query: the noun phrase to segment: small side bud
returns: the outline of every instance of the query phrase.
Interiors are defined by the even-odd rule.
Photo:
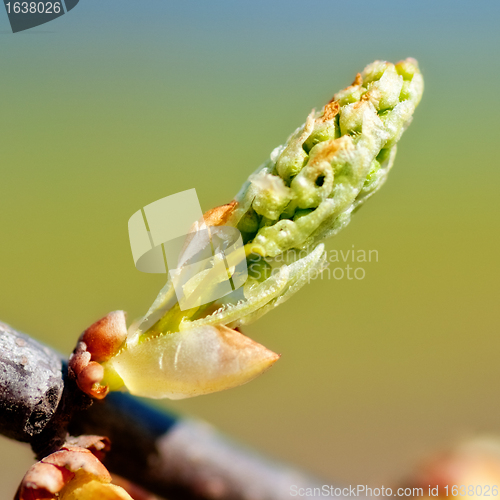
[[[69,373],[76,381],[80,389],[89,396],[98,399],[103,399],[109,391],[109,387],[101,385],[104,374],[104,369],[101,364],[114,356],[119,350],[126,338],[127,331],[124,311],[114,311],[90,326],[81,336],[74,351],[69,360]]]
[[[98,457],[102,457],[105,451],[109,450],[109,440],[98,436],[82,436],[78,438],[72,438],[59,450],[42,459],[31,467],[24,477],[16,494],[15,500],[92,500],[99,498],[113,500],[132,500],[131,496],[121,487],[111,484],[111,476]]]
[[[127,335],[126,318],[124,311],[113,311],[90,326],[82,335],[80,340],[86,344],[87,350],[91,355],[93,361],[100,363],[108,360],[117,352],[125,340]]]

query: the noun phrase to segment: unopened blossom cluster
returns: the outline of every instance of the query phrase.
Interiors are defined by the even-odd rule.
[[[323,268],[325,259],[324,239],[334,235],[348,224],[353,213],[383,185],[394,162],[398,141],[410,123],[423,91],[423,80],[416,60],[407,59],[395,64],[383,61],[375,61],[358,74],[352,84],[334,95],[331,101],[318,111],[313,110],[302,125],[253,173],[232,202],[209,211],[203,216],[206,226],[231,226],[239,229],[243,240],[249,273],[244,285],[221,299],[186,310],[180,309],[172,281],[168,281],[146,315],[127,330],[123,311],[116,311],[89,328],[81,338],[70,365],[80,387],[93,397],[102,398],[110,390],[125,388],[139,396],[178,399],[227,389],[247,382],[269,368],[280,357],[241,333],[239,328],[252,322],[285,301],[308,281],[310,276]]]

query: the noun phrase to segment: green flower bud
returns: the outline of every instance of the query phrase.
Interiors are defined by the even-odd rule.
[[[379,97],[375,99],[376,103],[375,107],[378,110],[385,110],[394,108],[399,102],[400,95],[403,84],[403,79],[397,72],[394,66],[389,65],[379,80],[371,82],[368,86],[368,92],[375,93]]]
[[[361,96],[365,89],[362,86],[363,81],[362,77],[360,73],[358,73],[352,85],[342,90],[334,95],[334,101],[338,102],[341,107],[345,106],[345,105],[357,102],[361,99]]]
[[[218,300],[186,311],[181,311],[170,279],[140,324],[132,329],[118,353],[106,361],[103,381],[121,381],[137,395],[179,398],[221,390],[245,382],[267,369],[278,357],[232,329],[254,321],[286,300],[324,267],[325,255],[322,240],[336,234],[349,223],[352,214],[383,185],[394,162],[397,143],[410,122],[423,93],[423,80],[415,60],[407,59],[395,65],[384,61],[375,61],[358,74],[352,85],[341,91],[320,111],[311,113],[304,124],[293,133],[284,145],[275,149],[268,160],[252,174],[232,203],[224,207],[222,224],[239,228],[243,233],[249,276],[244,285]],[[201,282],[196,275],[192,278],[194,288]],[[141,370],[141,363],[146,361],[149,368]],[[209,223],[217,226],[217,217]]]
[[[250,179],[256,190],[256,195],[253,201],[252,206],[255,212],[270,220],[277,220],[282,212],[292,199],[292,192],[285,184],[282,178],[276,175],[269,173],[265,169],[260,171]]]
[[[401,75],[405,81],[412,81],[415,75],[419,73],[418,64],[416,60],[412,58],[408,58],[402,61],[401,61],[394,66],[399,75]]]
[[[281,151],[276,162],[276,170],[279,176],[281,176],[285,182],[288,182],[290,178],[296,175],[303,167],[307,160],[307,154],[304,149],[303,145],[310,135],[313,129],[315,123],[312,112],[303,126],[296,130],[294,134],[289,138],[287,144],[282,148],[277,149]]]
[[[238,228],[241,232],[246,233],[253,233],[257,232],[260,223],[259,218],[257,214],[254,210],[250,209],[244,215],[241,219],[238,224]]]

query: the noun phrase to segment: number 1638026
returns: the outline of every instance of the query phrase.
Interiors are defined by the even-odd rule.
[[[13,13],[17,14],[21,13],[26,14],[30,13],[33,14],[37,13],[40,14],[58,14],[62,11],[62,6],[60,2],[7,2],[6,5],[8,14]]]

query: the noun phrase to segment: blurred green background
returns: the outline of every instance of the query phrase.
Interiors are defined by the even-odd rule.
[[[499,187],[498,151],[500,12],[499,2],[431,1],[232,1],[84,0],[69,14],[38,28],[12,35],[5,13],[0,12],[1,75],[0,166],[0,319],[69,354],[82,330],[111,310],[124,309],[131,320],[146,312],[166,278],[136,271],[129,248],[127,220],[137,209],[164,196],[195,187],[204,210],[231,200],[247,176],[303,121],[312,107],[320,107],[373,59],[396,61],[409,55],[418,58],[426,83],[424,98],[400,144],[396,164],[385,187],[356,214],[350,226],[328,243],[330,249],[377,249],[380,261],[367,264],[365,280],[316,280],[281,307],[244,331],[283,356],[270,372],[249,384],[226,392],[163,405],[182,413],[204,418],[231,435],[277,458],[285,459],[326,478],[352,484],[387,484],[404,476],[424,453],[464,436],[482,432],[500,434],[498,265]],[[9,498],[32,459],[28,447],[0,438],[0,497]]]

